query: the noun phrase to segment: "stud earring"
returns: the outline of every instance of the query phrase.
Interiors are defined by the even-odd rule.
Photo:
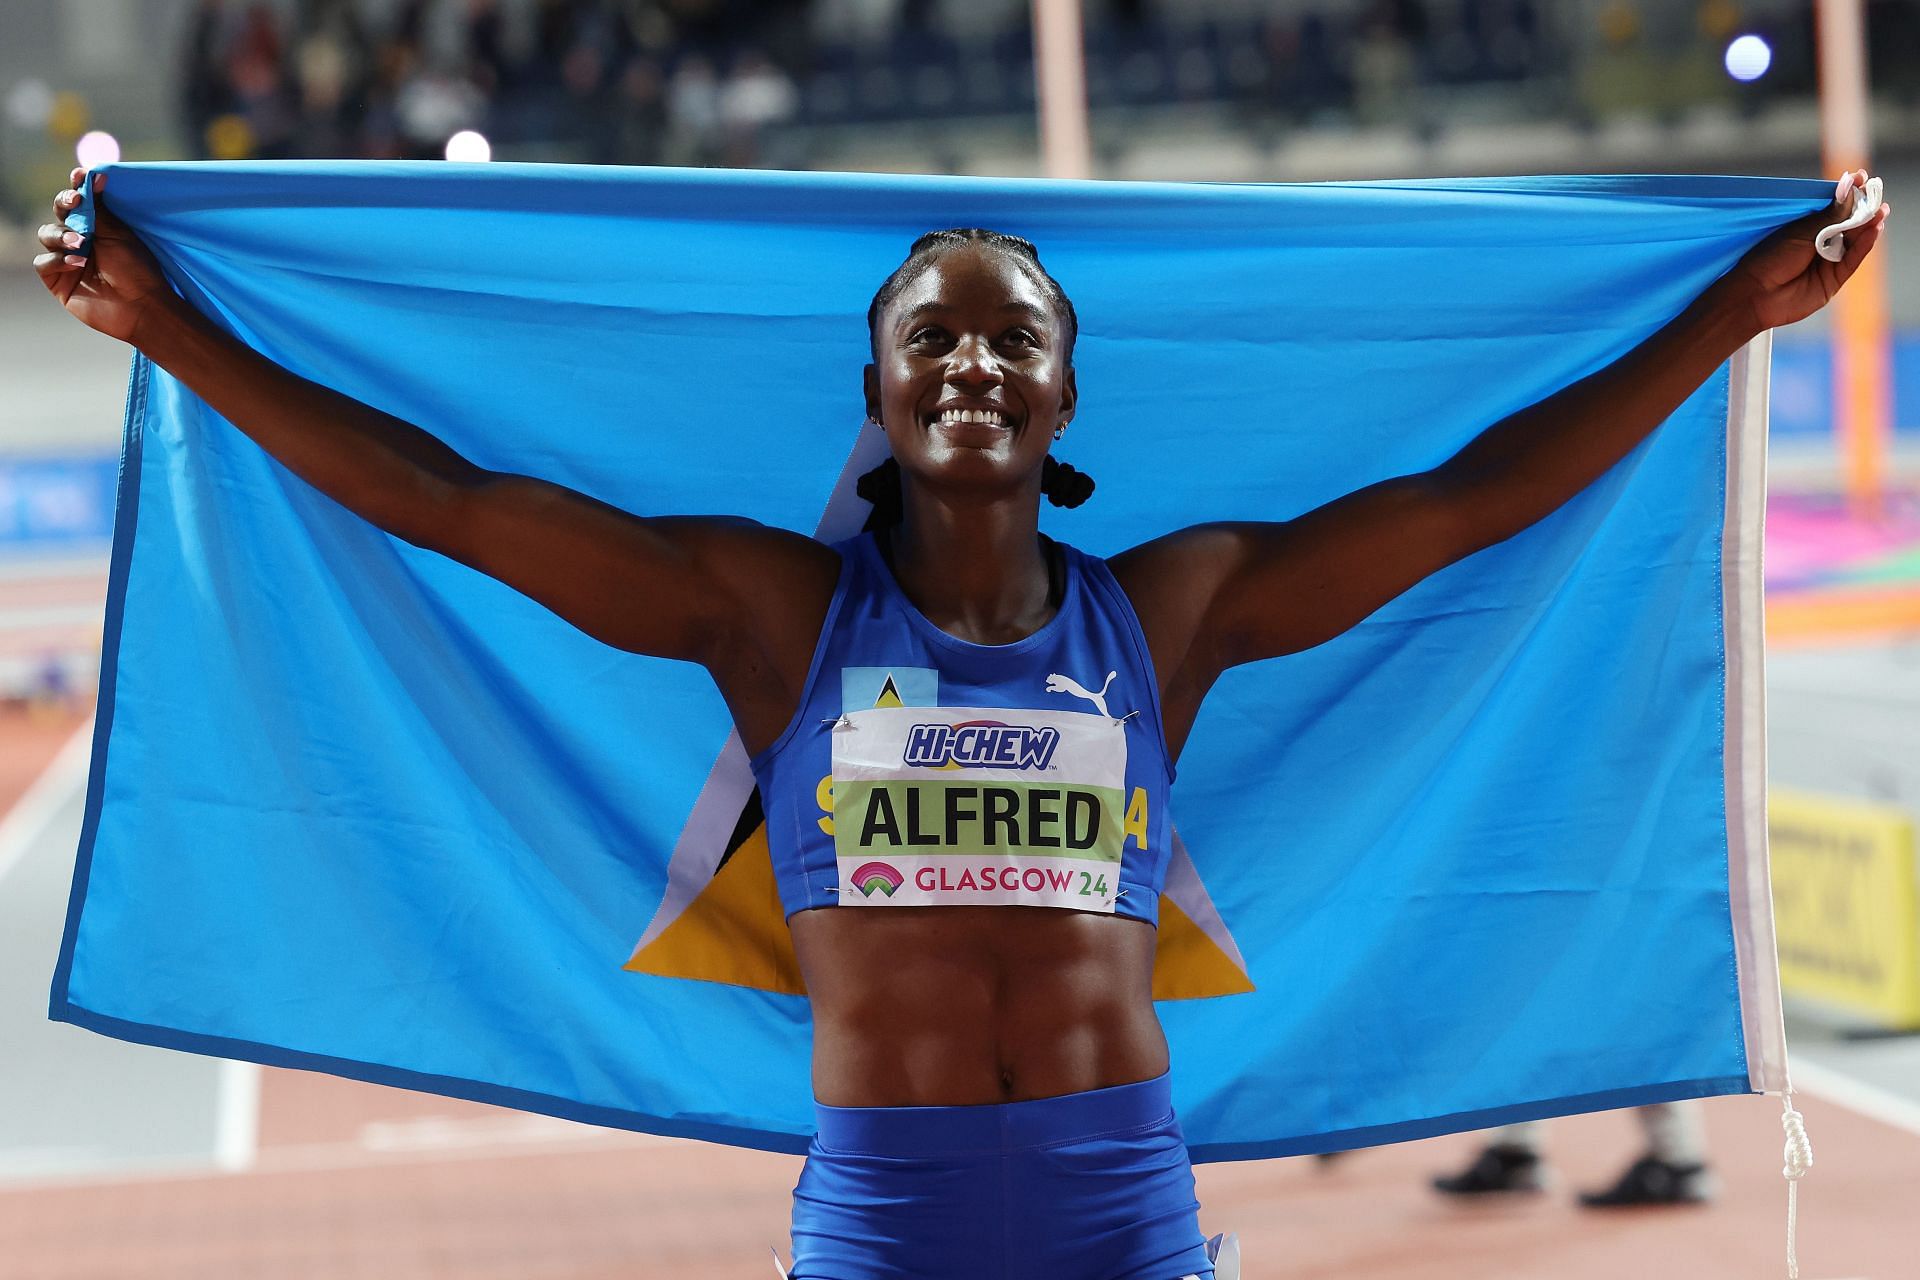
[[[1056,442],[1063,437],[1067,427],[1067,424],[1063,422],[1056,427],[1052,437]]]

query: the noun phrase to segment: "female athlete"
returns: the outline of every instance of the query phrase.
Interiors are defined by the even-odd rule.
[[[1434,571],[1518,533],[1568,500],[1624,456],[1747,340],[1821,308],[1875,246],[1888,210],[1850,235],[1840,263],[1816,255],[1814,233],[1845,213],[1828,209],[1781,227],[1671,322],[1615,364],[1492,426],[1434,470],[1386,479],[1285,523],[1213,523],[1174,531],[1102,562],[1038,533],[1039,498],[1077,501],[1089,486],[1048,456],[1076,413],[1074,309],[1026,240],[970,229],[923,236],[873,300],[863,400],[891,444],[892,464],[869,477],[875,525],[838,546],[738,518],[642,518],[539,478],[482,470],[421,429],[285,371],[218,330],[170,290],[139,240],[103,206],[91,244],[60,224],[81,197],[59,193],[35,265],[47,289],[82,323],[137,346],[296,474],[388,533],[499,578],[610,646],[704,665],[725,698],[758,778],[780,892],[812,1004],[818,1131],[794,1195],[795,1278],[1013,1277],[1160,1280],[1212,1275],[1186,1152],[1169,1100],[1167,1048],[1150,998],[1156,904],[1168,853],[1167,783],[1203,698],[1226,668],[1305,649],[1337,636]],[[820,822],[819,780],[832,776],[832,823]],[[1839,206],[1865,173],[1840,180]]]

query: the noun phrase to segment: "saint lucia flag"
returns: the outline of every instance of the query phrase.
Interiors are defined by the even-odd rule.
[[[1044,514],[1050,533],[1103,555],[1199,520],[1283,520],[1375,480],[1436,465],[1485,426],[1610,362],[1661,326],[1771,228],[1828,202],[1829,183],[1721,178],[1550,178],[1277,186],[1113,184],[513,166],[249,164],[116,166],[107,193],[194,305],[290,369],[420,425],[485,467],[546,477],[641,514],[726,513],[840,537],[866,518],[850,487],[881,447],[859,433],[867,300],[920,231],[979,224],[1029,236],[1078,306],[1081,411],[1065,457],[1101,484],[1086,508]],[[136,358],[128,402],[98,727],[80,856],[52,1015],[126,1039],[316,1069],[636,1129],[799,1151],[810,1128],[808,1005],[779,912],[752,782],[719,696],[699,669],[610,650],[489,578],[382,534],[296,479],[160,370]],[[1546,522],[1431,578],[1328,645],[1230,672],[1212,692],[1182,758],[1156,980],[1184,1125],[1198,1160],[1289,1154],[1629,1103],[1781,1087],[1784,1069],[1762,826],[1759,544],[1768,351],[1763,337],[1717,373],[1641,448]]]

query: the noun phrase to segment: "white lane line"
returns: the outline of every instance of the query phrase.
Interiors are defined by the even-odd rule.
[[[90,758],[94,720],[91,716],[61,749],[13,807],[0,820],[0,881],[6,876],[25,854],[42,840],[58,813],[86,783]]]
[[[1866,1083],[1833,1068],[1809,1061],[1802,1055],[1791,1064],[1791,1077],[1796,1089],[1910,1133],[1920,1136],[1920,1103],[1877,1086]]]
[[[0,631],[23,631],[31,629],[58,628],[101,627],[104,596],[100,599],[74,603],[57,603],[26,607],[11,608],[0,613]]]
[[[0,561],[0,581],[34,581],[62,578],[99,582],[102,592],[110,570],[110,545],[104,544],[93,550],[80,550],[68,554],[23,560],[8,559]]]
[[[419,1145],[381,1150],[370,1148],[364,1140],[294,1144],[261,1147],[251,1165],[243,1170],[224,1169],[199,1163],[129,1168],[120,1164],[93,1169],[76,1168],[39,1174],[26,1183],[9,1183],[0,1177],[0,1190],[24,1191],[79,1186],[118,1186],[296,1173],[353,1171],[392,1165],[448,1164],[549,1155],[645,1150],[691,1141],[576,1124],[579,1133],[573,1136],[520,1137],[504,1141],[472,1142],[457,1147]]]
[[[464,1117],[429,1116],[403,1120],[369,1122],[360,1128],[357,1144],[365,1150],[380,1152],[463,1149],[528,1142],[593,1141],[605,1136],[606,1129],[535,1113],[510,1113],[496,1116]]]

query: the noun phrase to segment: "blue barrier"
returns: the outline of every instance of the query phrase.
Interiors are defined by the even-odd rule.
[[[0,556],[11,557],[104,548],[111,540],[118,459],[112,455],[0,459]]]
[[[1831,346],[1825,339],[1783,340],[1774,344],[1770,433],[1776,441],[1803,443],[1810,437],[1826,435],[1832,431]],[[1920,442],[1920,332],[1909,331],[1895,336],[1893,355],[1893,421],[1900,436]]]

